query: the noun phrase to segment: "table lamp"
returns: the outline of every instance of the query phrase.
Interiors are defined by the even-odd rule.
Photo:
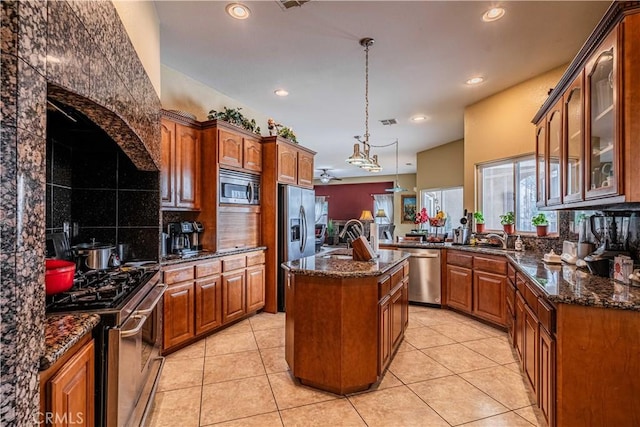
[[[369,210],[363,210],[359,218],[360,221],[374,222],[374,218],[371,211]]]
[[[386,211],[385,213],[384,209],[378,209],[375,216],[377,218],[387,218]]]

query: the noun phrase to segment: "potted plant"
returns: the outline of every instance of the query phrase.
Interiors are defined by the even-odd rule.
[[[541,212],[532,217],[532,225],[536,226],[537,234],[538,237],[542,237],[547,235],[548,225],[548,220],[545,214]]]
[[[515,217],[513,211],[509,211],[504,214],[505,215],[500,215],[500,221],[506,234],[513,234],[514,230]]]
[[[483,214],[481,211],[477,211],[479,212],[474,212],[473,217],[474,215],[474,220],[476,224],[476,232],[478,233],[482,233],[484,232],[484,228],[485,222]]]
[[[255,119],[248,119],[239,111],[243,108],[228,108],[225,106],[223,111],[210,110],[208,116],[208,120],[221,120],[243,128],[260,136],[260,127],[256,125]]]

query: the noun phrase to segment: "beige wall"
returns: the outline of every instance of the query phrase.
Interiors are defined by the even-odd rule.
[[[417,153],[417,163],[416,186],[418,192],[425,189],[449,188],[463,185],[464,177],[464,140],[459,140]]]
[[[535,127],[530,121],[546,99],[548,90],[555,86],[566,69],[565,65],[521,83],[465,108],[464,121],[464,207],[470,210],[475,211],[475,164],[526,154],[535,153]]]
[[[134,1],[114,0],[113,4],[125,28],[143,66],[158,96],[160,96],[161,92],[160,51],[160,37],[159,20],[153,3],[149,1]]]
[[[399,235],[402,236],[416,227],[412,224],[401,224],[401,195],[416,195],[416,174],[402,174],[398,176],[399,186],[408,190],[403,192],[394,193],[394,223],[396,227],[394,233],[397,237]],[[395,182],[397,176],[393,175],[371,175],[361,177],[343,178],[338,184],[355,184],[362,183],[383,182],[387,181],[391,182]],[[318,180],[313,184],[319,184]]]
[[[164,109],[185,111],[196,115],[199,121],[207,120],[208,112],[212,109],[220,111],[223,107],[234,108],[242,107],[242,112],[245,117],[255,119],[258,126],[260,126],[262,135],[268,135],[267,124],[268,116],[249,107],[184,74],[162,64],[161,70],[162,80],[161,102]]]

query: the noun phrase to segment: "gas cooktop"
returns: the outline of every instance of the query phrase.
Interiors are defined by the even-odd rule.
[[[108,270],[96,270],[76,273],[73,286],[69,291],[47,297],[46,304],[46,312],[89,310],[118,308],[156,273],[159,268],[155,265],[150,266],[125,266]]]

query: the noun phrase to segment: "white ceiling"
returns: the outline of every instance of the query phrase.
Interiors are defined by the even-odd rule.
[[[399,138],[400,173],[415,173],[416,153],[463,137],[463,117],[464,107],[520,82],[571,61],[606,10],[610,2],[582,1],[502,1],[506,13],[503,19],[488,24],[481,20],[482,13],[497,3],[489,1],[314,1],[284,11],[275,0],[243,1],[251,10],[250,18],[243,21],[233,19],[225,13],[226,1],[155,1],[161,29],[161,62],[294,129],[300,144],[317,151],[316,168],[329,168],[338,177],[365,176],[367,172],[343,162],[352,153],[353,135],[364,135],[364,51],[358,41],[364,37],[374,37],[375,43],[370,49],[370,142],[375,145],[387,144]],[[378,154],[385,175],[395,173],[394,148],[374,149],[371,154]],[[485,82],[475,87],[464,85],[467,79],[477,75],[485,76]],[[415,114],[426,114],[430,120],[419,124],[408,120]],[[286,88],[291,95],[282,99],[273,93],[276,88]],[[399,124],[384,127],[378,120],[396,118]],[[259,123],[265,133],[267,124]]]

